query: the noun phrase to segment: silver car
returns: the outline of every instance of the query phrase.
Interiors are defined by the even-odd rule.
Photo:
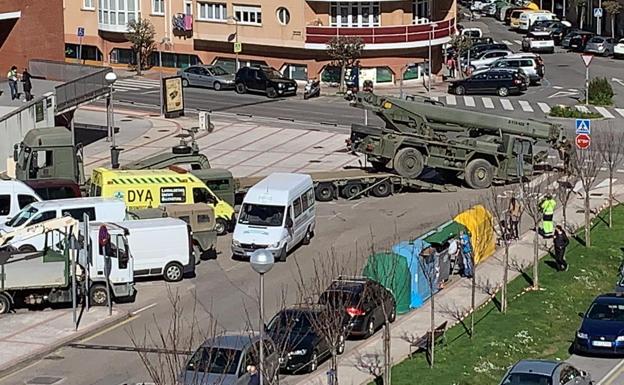
[[[491,64],[489,68],[521,68],[528,77],[529,77],[531,84],[536,84],[540,82],[544,75],[544,69],[541,63],[541,59],[538,55],[531,53],[525,53],[523,54],[514,54],[499,59]]]
[[[178,75],[182,77],[182,83],[184,87],[192,86],[213,88],[217,91],[226,88],[234,88],[234,79],[235,75],[229,73],[220,66],[204,65],[193,65],[178,71]]]
[[[588,41],[585,47],[585,52],[599,55],[608,56],[612,55],[614,49],[615,39],[606,37],[599,36],[595,36]]]
[[[588,373],[578,369],[566,362],[550,360],[532,360],[528,359],[519,361],[509,369],[500,385],[519,385],[517,384],[527,385],[591,385],[592,381]]]

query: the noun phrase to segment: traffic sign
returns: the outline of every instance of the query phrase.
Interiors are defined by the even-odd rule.
[[[590,147],[591,141],[591,137],[587,134],[578,134],[575,140],[577,148],[582,149],[586,149]]]
[[[77,36],[80,37],[84,37],[85,33],[85,31],[84,27],[78,27],[77,30]]]
[[[576,119],[575,126],[576,130],[576,134],[585,134],[590,135],[591,133],[591,120],[587,119]]]
[[[602,18],[603,16],[603,9],[601,8],[594,8],[594,17],[597,18]]]
[[[234,45],[234,53],[238,53],[242,52],[242,43],[239,42],[235,42]]]
[[[587,54],[581,54],[582,59],[584,62],[586,67],[590,67],[589,66],[593,58],[593,55]]]

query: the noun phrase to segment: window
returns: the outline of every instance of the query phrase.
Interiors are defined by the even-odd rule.
[[[62,216],[64,216],[68,215],[77,220],[81,222],[83,221],[84,215],[86,213],[89,219],[89,220],[94,221],[92,220],[97,220],[94,207],[88,207],[86,208],[70,209],[62,210]]]
[[[201,203],[214,204],[216,203],[216,199],[214,197],[207,189],[203,188],[193,188],[193,193],[194,203]]]
[[[227,21],[227,8],[226,4],[222,3],[198,3],[198,20],[215,21]]]
[[[298,198],[293,202],[294,216],[296,218],[298,218],[301,214],[303,210],[302,209],[302,205],[301,200],[302,199]]]
[[[376,70],[376,82],[379,83],[389,83],[393,81],[393,74],[389,67],[377,67]]]
[[[310,189],[301,197],[303,210],[306,210],[314,205],[315,200],[314,189]]]
[[[277,18],[280,24],[282,25],[286,25],[289,23],[290,19],[290,15],[289,10],[283,7],[281,7],[277,9]]]
[[[9,215],[11,206],[11,196],[9,195],[0,195],[0,215],[4,216]]]
[[[430,0],[413,0],[412,4],[413,20],[413,24],[426,24],[430,22],[431,15],[430,12]]]
[[[84,0],[83,3],[83,9],[93,10],[94,9],[94,5],[93,1],[95,0]]]
[[[187,215],[180,215],[182,216],[178,216],[178,219],[182,220],[188,224],[190,224],[190,217]]]
[[[308,79],[307,72],[307,65],[291,64],[286,64],[282,69],[282,73],[287,77],[296,80],[300,80],[304,81]]]
[[[262,24],[261,10],[261,6],[238,6],[233,6],[234,14],[240,24],[258,25]]]
[[[152,0],[152,14],[159,15],[164,15],[164,0]]]
[[[35,216],[32,220],[28,225],[30,226],[33,225],[52,219],[56,218],[56,212],[54,211],[47,211]]]
[[[330,26],[351,27],[361,27],[380,26],[380,9],[379,2],[337,2],[331,4],[330,13]]]
[[[184,6],[184,11],[185,15],[191,15],[193,14],[192,9],[192,1],[185,1]]]
[[[24,195],[20,194],[19,196],[18,194],[18,204],[20,209],[22,209],[29,204],[37,201],[38,200],[34,197],[30,195]]]
[[[208,223],[208,224],[211,223],[212,220],[210,215],[204,214],[199,214],[197,217],[197,221],[199,224]]]

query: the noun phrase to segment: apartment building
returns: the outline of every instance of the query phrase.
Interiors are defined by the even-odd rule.
[[[370,79],[378,83],[396,81],[404,72],[407,78],[418,76],[408,66],[427,60],[430,48],[434,58],[434,67],[439,66],[441,45],[449,40],[455,29],[456,0],[388,0],[366,1],[292,0],[87,0],[65,0],[65,37],[67,58],[78,57],[78,46],[82,40],[82,58],[110,65],[126,65],[135,61],[124,35],[128,21],[140,18],[149,18],[155,27],[157,47],[162,53],[163,66],[178,68],[198,63],[218,64],[231,71],[235,71],[237,64],[234,49],[240,42],[239,65],[268,64],[299,80],[322,76],[326,81],[334,75],[326,51],[326,43],[335,36],[359,36],[366,45],[360,64],[363,69],[361,79]],[[84,28],[84,37],[80,38],[77,33],[79,27]],[[158,55],[154,55],[153,64],[158,65]]]

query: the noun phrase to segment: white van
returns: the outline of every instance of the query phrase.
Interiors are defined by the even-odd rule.
[[[81,198],[63,199],[34,202],[26,206],[15,216],[0,228],[0,231],[9,231],[13,229],[29,226],[48,220],[68,215],[81,222],[85,213],[89,216],[90,221],[123,221],[126,217],[126,204],[121,200],[109,198],[91,197],[89,198]],[[14,245],[21,251],[28,251],[43,250],[45,243],[45,236],[34,236],[22,242],[15,242]],[[60,234],[53,232],[52,237],[48,236],[48,242],[55,242],[57,238],[60,239]]]
[[[21,181],[8,178],[0,178],[0,224],[3,224],[16,215],[19,211],[32,202],[38,202],[42,200],[34,190]]]
[[[520,15],[519,20],[519,24],[518,29],[521,31],[528,32],[530,28],[536,21],[549,20],[556,20],[557,16],[551,12],[545,11],[532,11],[530,12],[524,12]]]
[[[167,217],[151,219],[133,220],[115,223],[115,225],[126,229],[129,248],[130,253],[133,259],[135,277],[154,276],[163,276],[166,281],[173,282],[182,280],[184,276],[188,274],[192,275],[195,271],[195,258],[192,245],[192,238],[190,227],[181,219]]]
[[[316,222],[314,185],[311,176],[306,174],[286,173],[274,173],[259,182],[248,191],[242,203],[233,235],[232,244],[232,252],[235,257],[250,257],[252,252],[258,249],[266,249],[272,252],[276,260],[282,261],[286,259],[288,252],[300,243],[308,244],[313,236]]]

